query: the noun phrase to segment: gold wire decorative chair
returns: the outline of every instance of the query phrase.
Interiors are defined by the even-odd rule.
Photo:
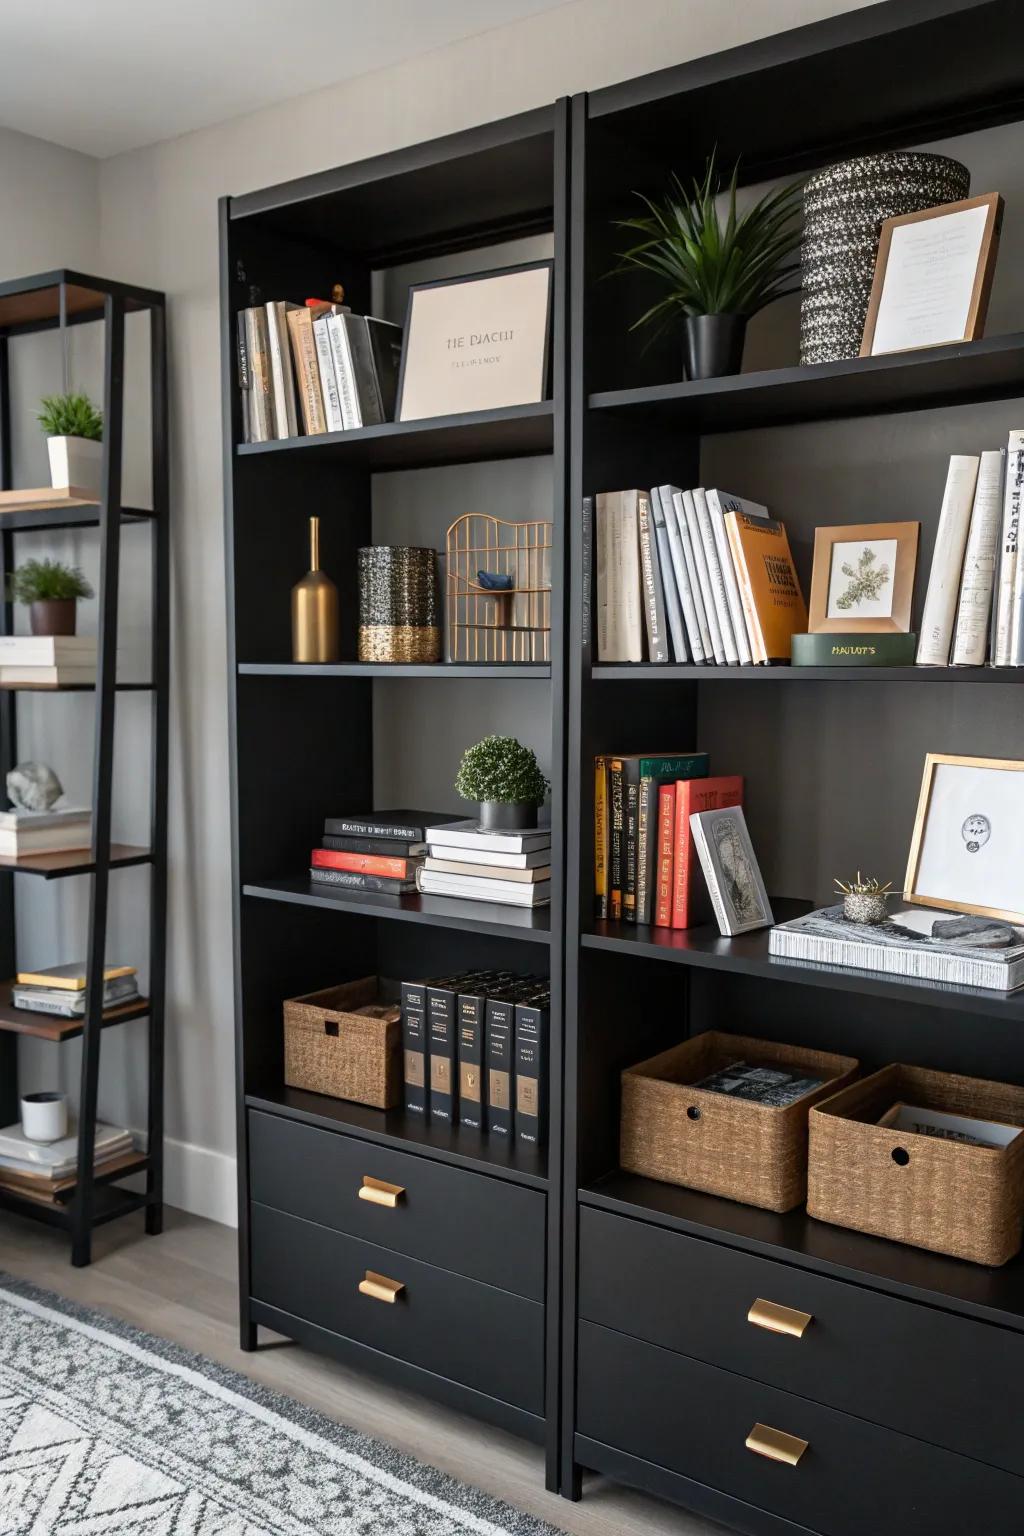
[[[448,529],[446,541],[446,569],[448,660],[472,662],[550,662],[552,522],[512,523],[487,514],[471,513],[458,518]],[[489,587],[486,578],[496,583]]]

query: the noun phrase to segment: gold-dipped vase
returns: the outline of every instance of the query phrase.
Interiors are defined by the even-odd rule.
[[[323,663],[339,661],[339,601],[337,585],[319,568],[319,516],[311,516],[309,520],[310,530],[310,571],[291,589],[293,658],[296,663]]]

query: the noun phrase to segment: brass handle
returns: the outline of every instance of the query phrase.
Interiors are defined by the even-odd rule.
[[[364,1176],[358,1194],[359,1199],[390,1208],[395,1208],[405,1192],[404,1187],[379,1180],[369,1176]]]
[[[766,1300],[758,1297],[749,1309],[747,1316],[748,1322],[760,1328],[777,1333],[801,1338],[813,1319],[813,1315]]]
[[[403,1283],[367,1270],[364,1278],[359,1284],[358,1289],[360,1293],[376,1300],[391,1304],[395,1302],[398,1296],[405,1288]]]
[[[808,1442],[802,1439],[761,1423],[756,1423],[744,1441],[747,1449],[765,1458],[795,1467],[808,1447]]]

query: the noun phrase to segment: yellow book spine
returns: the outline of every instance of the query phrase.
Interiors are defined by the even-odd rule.
[[[607,763],[605,757],[597,756],[595,761],[594,820],[594,838],[595,913],[598,918],[608,917],[608,790]]]
[[[75,992],[79,992],[85,989],[87,979],[84,973],[73,976],[66,976],[43,973],[18,972],[15,979],[19,985],[32,985]],[[107,967],[104,973],[104,980],[106,981],[136,974],[136,968],[131,966]]]

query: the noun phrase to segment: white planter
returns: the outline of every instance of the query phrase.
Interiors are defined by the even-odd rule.
[[[79,437],[52,436],[47,439],[52,488],[56,489],[70,488],[89,493],[98,493],[100,489],[103,447],[103,442]]]

